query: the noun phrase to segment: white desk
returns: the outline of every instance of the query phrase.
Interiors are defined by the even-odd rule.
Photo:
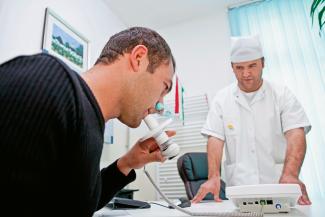
[[[132,217],[188,217],[188,215],[173,209],[169,209],[155,204],[151,204],[151,209],[140,209],[118,210],[111,210],[106,207],[100,210],[95,213],[94,217]],[[325,200],[315,200],[314,198],[312,206],[301,206],[297,205],[295,208],[291,209],[291,213],[277,214],[265,214],[264,217],[325,217]],[[236,208],[231,201],[223,201],[222,203],[210,202],[205,202],[193,205],[189,208],[185,208],[195,212],[219,212],[234,211]],[[164,205],[166,204],[163,202],[158,202]]]

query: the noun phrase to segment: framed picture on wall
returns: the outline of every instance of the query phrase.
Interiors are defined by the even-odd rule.
[[[89,46],[89,41],[83,36],[69,25],[52,10],[48,8],[46,8],[45,16],[43,33],[42,48],[43,52],[45,52],[55,56],[59,58],[75,70],[80,73],[86,71],[88,68]]]

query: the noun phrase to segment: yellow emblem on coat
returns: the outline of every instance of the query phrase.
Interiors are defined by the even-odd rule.
[[[227,126],[228,129],[233,130],[234,128],[234,127],[230,122]]]

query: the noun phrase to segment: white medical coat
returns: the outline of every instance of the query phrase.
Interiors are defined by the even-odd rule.
[[[311,126],[303,108],[288,88],[264,80],[262,85],[254,97],[249,105],[247,101],[238,87],[236,82],[217,93],[213,101],[207,117],[207,120],[201,132],[204,136],[213,136],[225,141],[225,155],[226,159],[224,165],[226,182],[227,186],[270,183],[278,183],[281,175],[287,146],[284,134],[288,130],[296,128],[304,127],[306,135],[311,128]]]

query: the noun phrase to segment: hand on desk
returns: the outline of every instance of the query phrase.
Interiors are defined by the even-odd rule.
[[[214,200],[217,202],[221,202],[223,201],[219,198],[220,184],[220,177],[214,176],[216,177],[209,178],[206,182],[201,185],[197,193],[191,201],[193,203],[197,203],[201,201],[207,194],[211,192],[214,196]]]
[[[118,160],[117,165],[119,169],[123,174],[128,175],[131,170],[133,169],[137,169],[141,168],[146,164],[152,162],[162,162],[166,160],[166,158],[162,155],[158,145],[157,144],[154,138],[150,138],[146,140],[141,142],[139,141],[123,156]],[[174,131],[166,131],[167,135],[170,137],[175,135],[177,133]]]
[[[280,179],[279,183],[298,184],[299,184],[300,187],[302,192],[302,196],[299,198],[298,203],[300,205],[311,205],[311,202],[308,196],[308,195],[305,184],[296,177],[291,175],[282,175]]]

